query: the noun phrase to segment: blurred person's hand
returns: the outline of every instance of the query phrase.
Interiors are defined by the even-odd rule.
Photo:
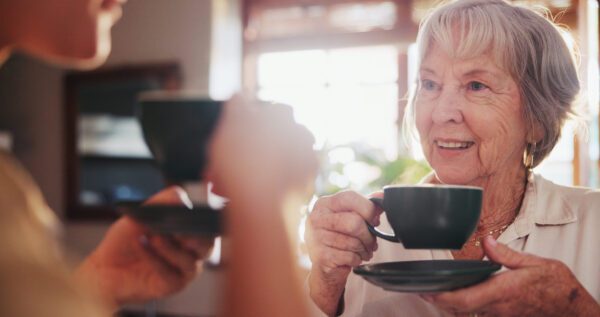
[[[256,100],[238,95],[223,105],[223,111],[211,143],[209,164],[206,177],[214,183],[215,192],[231,199],[241,199],[245,201],[256,201],[262,199],[278,200],[290,190],[307,190],[317,171],[317,158],[312,148],[315,140],[308,130],[294,121],[292,109],[286,105],[262,103]]]
[[[312,264],[309,280],[310,296],[320,309],[328,315],[335,315],[351,269],[372,258],[374,252],[377,248],[376,238],[369,232],[366,221],[375,226],[379,225],[379,217],[381,210],[367,198],[353,191],[347,191],[320,198],[316,203],[308,218],[305,235],[308,251]]]
[[[92,287],[111,305],[118,306],[129,303],[137,303],[160,298],[170,295],[182,289],[198,274],[202,267],[202,260],[210,253],[215,238],[186,237],[152,234],[148,229],[131,218],[124,216],[114,223],[109,229],[101,243],[81,265],[76,274],[78,279]],[[148,200],[145,204],[163,204],[178,205],[182,204],[181,193],[182,189],[177,187],[170,187],[160,192]]]

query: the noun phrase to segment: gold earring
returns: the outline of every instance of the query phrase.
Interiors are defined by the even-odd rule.
[[[526,168],[530,170],[533,168],[534,164],[534,153],[536,149],[536,143],[534,142],[532,143],[528,143],[526,149],[524,153],[523,161]]]

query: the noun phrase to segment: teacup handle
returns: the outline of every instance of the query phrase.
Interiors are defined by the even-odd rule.
[[[369,232],[378,237],[391,242],[399,243],[401,242],[399,238],[398,238],[394,235],[388,234],[381,231],[380,231],[367,222],[366,222]],[[369,200],[379,207],[383,209],[383,198],[373,197]]]

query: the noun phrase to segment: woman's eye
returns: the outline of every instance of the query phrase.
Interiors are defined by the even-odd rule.
[[[424,79],[426,80],[422,80],[421,83],[422,88],[429,91],[432,91],[436,89],[437,85],[436,83],[430,80]]]
[[[468,83],[468,89],[474,91],[480,91],[488,88],[485,84],[475,81]]]

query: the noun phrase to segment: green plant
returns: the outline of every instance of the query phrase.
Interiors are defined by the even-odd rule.
[[[386,157],[383,151],[364,144],[355,143],[330,147],[326,146],[321,150],[321,171],[317,184],[317,196],[332,194],[341,190],[352,189],[366,194],[375,191],[380,190],[383,186],[391,184],[415,184],[432,170],[426,162],[415,160],[409,157],[401,156],[391,160]]]

